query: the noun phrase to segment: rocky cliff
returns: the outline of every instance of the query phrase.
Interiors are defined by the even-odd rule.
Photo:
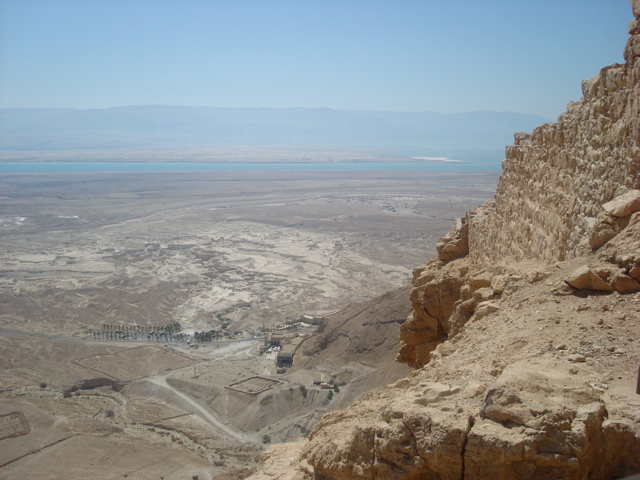
[[[289,372],[293,373],[300,369],[316,372],[329,383],[348,386],[341,389],[340,402],[351,400],[369,391],[380,388],[407,375],[410,369],[393,361],[398,349],[398,327],[411,311],[407,299],[410,287],[406,286],[366,301],[352,304],[329,316],[316,334],[304,341],[296,352],[296,364]]]
[[[625,51],[625,64],[608,67],[583,85],[583,99],[571,105],[556,123],[541,126],[528,135],[518,133],[507,154],[495,199],[467,213],[437,245],[438,257],[414,271],[410,300],[413,311],[401,328],[397,360],[417,368],[408,377],[342,410],[324,415],[306,440],[272,447],[265,454],[263,468],[253,479],[498,479],[609,479],[640,472],[640,395],[636,394],[640,340],[640,98],[640,0],[632,0],[634,17]]]

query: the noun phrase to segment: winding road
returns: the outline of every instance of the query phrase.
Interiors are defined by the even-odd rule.
[[[185,401],[195,409],[195,413],[223,434],[242,442],[258,445],[261,443],[254,437],[245,434],[240,431],[230,427],[195,400],[195,399],[175,388],[167,382],[167,377],[175,374],[180,371],[193,368],[193,365],[152,377],[145,380],[170,391]],[[227,344],[212,352],[209,359],[222,358],[226,358],[244,355],[251,355],[250,351],[255,347],[255,343],[259,341],[254,338],[224,342]],[[84,339],[51,335],[6,329],[0,328],[0,333],[14,335],[45,338],[48,339],[68,341],[88,343],[122,343],[127,344],[140,343],[147,344],[150,342],[138,342],[132,341],[124,342]]]
[[[181,371],[193,368],[193,366],[189,366],[147,379],[149,382],[167,389],[184,400],[189,404],[196,409],[197,413],[206,421],[223,433],[239,441],[256,445],[261,443],[254,437],[246,434],[229,426],[216,416],[204,407],[196,400],[187,394],[175,388],[167,382],[167,378]],[[210,358],[227,358],[245,355],[251,355],[251,351],[255,346],[254,340],[247,345],[246,339],[244,342],[237,341],[226,345],[212,352]]]
[[[230,427],[224,423],[191,397],[170,385],[166,379],[170,375],[180,370],[177,370],[169,373],[149,378],[148,381],[154,384],[167,389],[184,400],[192,406],[203,419],[225,434],[239,441],[254,444],[260,444],[255,438],[246,435],[241,432]],[[190,366],[184,368],[187,369],[193,368]],[[251,345],[246,350],[254,347]]]

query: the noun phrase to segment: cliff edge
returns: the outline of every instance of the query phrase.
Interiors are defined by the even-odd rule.
[[[410,301],[413,310],[400,329],[400,345],[396,360],[416,368],[408,377],[341,410],[324,415],[307,438],[291,444],[275,445],[265,452],[262,467],[251,479],[514,479],[612,479],[640,472],[640,394],[636,393],[640,343],[640,0],[631,0],[634,15],[622,65],[606,66],[597,76],[583,83],[583,99],[570,105],[557,123],[541,125],[530,134],[515,134],[515,144],[508,149],[495,199],[467,213],[437,245],[438,257],[414,271]]]

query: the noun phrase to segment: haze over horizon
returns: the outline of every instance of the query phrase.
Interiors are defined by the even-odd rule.
[[[486,1],[337,1],[322,2],[277,0],[268,3],[255,1],[150,1],[8,0],[0,3],[0,108],[104,108],[132,105],[172,105],[225,107],[320,108],[344,110],[460,113],[475,111],[495,111],[534,114],[553,121],[565,108],[568,102],[580,99],[580,82],[597,74],[602,65],[621,62],[627,24],[632,18],[628,0]]]

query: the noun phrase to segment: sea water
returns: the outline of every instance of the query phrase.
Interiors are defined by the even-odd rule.
[[[101,173],[130,172],[181,172],[219,171],[292,171],[373,170],[409,170],[454,171],[466,172],[473,171],[493,171],[500,170],[501,166],[499,162],[484,161],[486,162],[397,162],[378,163],[370,162],[346,163],[206,163],[184,162],[62,162],[0,162],[0,174],[19,173]]]

